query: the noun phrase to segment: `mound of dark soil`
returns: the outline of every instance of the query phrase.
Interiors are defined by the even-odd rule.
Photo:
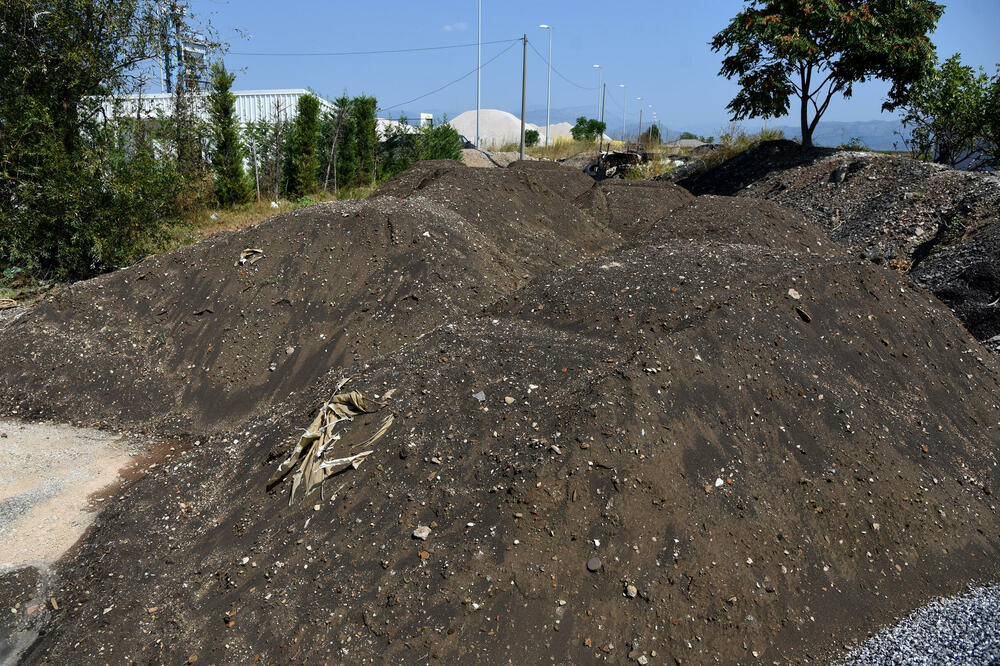
[[[1000,178],[994,175],[966,172],[898,156],[827,149],[804,151],[792,141],[767,142],[703,174],[677,182],[695,194],[739,195],[776,201],[801,212],[854,255],[904,271],[912,270],[915,278],[950,306],[968,328],[982,341],[1000,332],[1000,309],[989,306],[1000,294],[996,271],[997,255],[992,233],[978,234],[988,228],[1000,228]],[[921,265],[933,255],[934,259],[926,269]]]
[[[605,221],[610,228],[628,239],[641,234],[669,211],[689,203],[693,198],[690,194],[678,187],[654,181],[632,181],[609,179],[595,183],[576,198],[575,205],[597,218]]]
[[[71,287],[0,330],[0,413],[175,432],[196,432],[229,426],[334,369],[389,352],[462,313],[474,311],[516,288],[534,274],[570,265],[621,243],[620,235],[566,201],[578,196],[583,175],[557,166],[558,172],[526,170],[504,179],[500,170],[474,170],[453,162],[421,164],[384,188],[381,196],[361,202],[315,206],[277,217],[250,229],[215,235],[207,241]],[[235,265],[245,247],[262,249],[266,257],[253,264]]]
[[[994,351],[1000,353],[1000,222],[995,222],[960,242],[943,246],[931,253],[912,270],[911,275],[916,282],[930,291],[952,308],[973,335]]]
[[[1000,369],[941,304],[900,276],[851,259],[797,214],[767,202],[707,197],[673,211],[614,251],[534,278],[480,312],[459,316],[390,352],[344,367],[329,359],[313,384],[153,470],[105,509],[95,530],[61,572],[61,611],[26,658],[27,662],[233,662],[472,663],[539,662],[762,663],[811,660],[831,653],[929,598],[1000,572],[996,506]],[[364,465],[328,480],[325,492],[288,504],[288,482],[266,491],[265,482],[338,382],[349,375],[349,387],[378,398],[395,388],[389,406],[397,418]],[[382,418],[375,414],[351,422],[348,437],[362,439]],[[426,541],[411,536],[420,525],[431,528]],[[467,196],[450,191],[448,206]]]

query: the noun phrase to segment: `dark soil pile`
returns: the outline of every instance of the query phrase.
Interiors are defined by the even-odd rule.
[[[1000,297],[1000,266],[995,239],[1000,232],[1000,176],[966,172],[902,157],[875,153],[816,149],[803,152],[798,144],[785,140],[764,143],[706,173],[678,181],[693,193],[747,196],[775,201],[794,208],[824,228],[831,237],[858,257],[904,271],[912,271],[913,277],[949,305],[973,334],[984,341],[1000,333],[1000,308],[988,305]]]
[[[911,277],[920,285],[931,291],[954,310],[972,334],[995,352],[1000,353],[1000,222],[996,222],[969,235],[960,242],[943,246],[931,253],[912,270]]]
[[[452,162],[432,162],[413,168],[369,200],[317,206],[282,215],[247,230],[214,235],[207,241],[71,287],[0,330],[0,412],[18,416],[182,432],[231,427],[257,409],[337,368],[389,352],[427,331],[510,292],[534,274],[570,265],[621,243],[621,235],[568,203],[593,183],[585,176],[550,164],[560,175],[529,168],[504,179],[500,170],[474,170]],[[245,248],[262,249],[266,257],[253,264],[234,265]]]
[[[355,364],[327,358],[316,378],[227,433],[213,435],[149,472],[106,508],[96,528],[60,572],[60,610],[25,660],[30,663],[134,662],[497,663],[511,662],[770,663],[826,657],[936,594],[950,593],[1000,572],[996,503],[1000,368],[940,303],[898,275],[850,258],[800,215],[768,202],[704,196],[665,215],[611,251],[534,277],[486,305]],[[288,481],[266,490],[267,480],[342,377],[375,400],[386,397],[396,420],[363,465],[329,479],[324,492],[288,503]],[[479,172],[451,169],[416,190],[397,181],[383,191],[427,198],[474,215]],[[498,191],[483,192],[483,217],[501,224],[500,202],[525,174],[494,169]],[[639,210],[654,210],[650,187],[613,187],[600,195]],[[380,412],[353,420],[344,441],[359,442],[382,420]],[[537,196],[568,201],[548,184]],[[430,528],[426,541],[412,536],[419,525]],[[682,198],[661,185],[664,200]]]

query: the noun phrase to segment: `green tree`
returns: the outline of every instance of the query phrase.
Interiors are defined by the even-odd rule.
[[[832,99],[838,94],[850,98],[854,84],[875,78],[891,82],[891,88],[882,109],[893,110],[905,99],[908,87],[925,74],[934,63],[934,48],[927,35],[934,30],[944,6],[929,0],[748,0],[747,4],[711,42],[714,51],[725,51],[720,74],[728,78],[737,77],[741,89],[728,106],[735,120],[751,117],[779,117],[788,114],[792,95],[798,97],[802,144],[811,148],[813,132]]]
[[[419,159],[423,160],[442,159],[461,160],[462,141],[460,135],[446,120],[436,124],[432,122],[420,129]]]
[[[335,192],[339,187],[350,187],[356,184],[359,168],[357,144],[358,144],[358,129],[355,112],[355,106],[353,100],[344,94],[334,102],[338,110],[345,110],[339,133],[336,142],[335,160],[333,166],[333,179]]]
[[[376,115],[377,101],[375,97],[362,95],[355,98],[352,102],[353,113],[356,130],[356,149],[358,166],[357,179],[357,184],[366,184],[374,183],[377,175],[377,163],[378,139]]]
[[[237,120],[235,108],[236,97],[231,90],[235,75],[227,71],[222,63],[214,63],[211,69],[211,81],[212,89],[208,97],[208,108],[213,136],[211,159],[215,177],[215,191],[220,205],[232,205],[249,202],[253,195],[253,188],[244,168],[245,150],[239,136],[239,124]]]
[[[679,136],[679,140],[700,140],[699,136],[689,131],[682,131]]]
[[[158,53],[159,6],[151,0],[4,0],[0,5],[0,199],[0,267],[18,266],[36,275],[64,278],[85,277],[136,260],[156,244],[167,226],[179,220],[178,200],[181,182],[170,147],[153,141],[149,109],[138,102],[115,104],[114,99],[141,90],[143,65]]]
[[[584,116],[576,118],[576,124],[570,131],[573,138],[578,141],[593,141],[602,136],[606,128],[606,124],[595,119],[589,119]]]
[[[288,182],[289,193],[296,196],[304,196],[316,188],[319,170],[319,162],[316,152],[319,136],[319,100],[314,94],[300,96],[297,103],[297,114],[293,123],[290,139],[290,149],[288,158],[290,167]]]
[[[525,145],[529,147],[537,145],[539,141],[540,137],[539,132],[536,130],[530,129],[532,130],[526,130],[525,135]]]
[[[997,123],[990,110],[997,103],[992,98],[1000,87],[981,69],[977,72],[971,67],[962,65],[959,53],[937,66],[912,86],[903,107],[904,112],[903,123],[910,131],[908,144],[916,154],[936,162],[953,166],[965,162],[971,170],[996,165],[996,152],[987,148],[990,123]]]

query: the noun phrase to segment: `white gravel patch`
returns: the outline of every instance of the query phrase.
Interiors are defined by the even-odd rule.
[[[974,589],[962,596],[951,599],[937,599],[917,610],[897,625],[883,630],[854,650],[835,666],[979,666],[1000,664],[1000,586],[994,585]]]

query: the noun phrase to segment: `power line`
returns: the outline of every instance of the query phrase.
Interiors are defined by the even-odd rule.
[[[382,50],[364,51],[332,52],[248,52],[229,51],[229,55],[250,56],[285,57],[318,57],[368,55],[418,52],[453,49],[477,46],[477,43],[451,45]],[[483,42],[483,45],[508,43],[514,41],[519,41],[520,37],[512,40],[499,40],[487,42]]]
[[[568,83],[580,89],[591,91],[598,89],[595,87],[589,87],[583,86],[569,79],[560,72],[553,66],[552,71],[556,73],[561,78]],[[535,48],[533,44],[529,41],[529,45],[536,55],[542,59],[542,61],[548,65],[548,59]]]
[[[386,111],[403,106],[407,105],[441,91],[459,82],[484,68],[514,47],[517,43],[522,42],[520,38],[513,40],[503,40],[511,42],[507,47],[490,59],[483,63],[481,67],[477,67],[456,79],[437,88],[429,92],[409,100],[387,107],[380,108],[382,111]]]

